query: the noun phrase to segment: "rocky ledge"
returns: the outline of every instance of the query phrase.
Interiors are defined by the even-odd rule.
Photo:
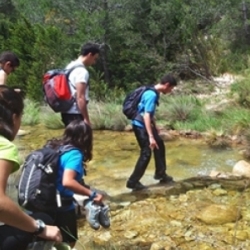
[[[228,250],[235,249],[250,249],[250,212],[249,208],[250,200],[250,179],[246,177],[240,177],[228,175],[218,175],[214,177],[206,176],[195,177],[177,182],[170,185],[152,185],[146,190],[138,192],[125,193],[107,199],[111,209],[111,227],[107,229],[102,228],[97,231],[92,230],[85,219],[80,219],[79,224],[80,238],[78,242],[79,249],[92,249],[135,250],[139,249],[146,250],[182,250],[199,249],[203,250],[218,249]]]

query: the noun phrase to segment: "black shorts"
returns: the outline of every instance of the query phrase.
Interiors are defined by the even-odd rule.
[[[48,214],[54,219],[54,225],[58,226],[59,227],[63,237],[63,242],[70,243],[76,242],[78,238],[77,225],[77,219],[75,209],[71,209],[73,210],[65,211],[59,211],[51,213]]]
[[[3,225],[1,226],[0,227],[0,249],[3,250],[26,250],[29,243],[32,243],[34,239],[34,235],[31,233],[24,231],[18,229],[7,225]],[[31,215],[34,219],[40,219],[45,222],[46,225],[53,225],[53,220],[47,214],[38,212]],[[41,241],[41,238],[36,239]]]

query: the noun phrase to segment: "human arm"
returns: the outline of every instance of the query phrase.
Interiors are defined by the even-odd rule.
[[[151,149],[157,148],[157,149],[159,148],[157,143],[156,143],[155,139],[153,135],[152,128],[152,123],[151,114],[147,112],[146,112],[143,117],[144,118],[144,122],[145,126],[149,139],[150,145],[149,145]]]
[[[84,120],[87,124],[91,125],[90,121],[87,107],[88,101],[87,102],[86,97],[87,83],[81,82],[80,82],[76,84],[76,99],[78,107],[79,108],[81,113],[84,118]]]
[[[10,226],[12,226],[24,231],[28,232],[33,233],[37,230],[37,222],[31,217],[26,214],[6,195],[7,181],[13,167],[13,162],[4,159],[0,159],[0,221]],[[47,225],[43,231],[39,236],[43,238],[52,240],[60,242],[62,239],[60,231],[57,227]]]
[[[0,73],[0,85],[5,85],[6,84],[7,76],[7,74],[3,71],[5,70],[1,70]]]
[[[149,139],[150,145],[149,145],[151,149],[157,148],[158,150],[158,146],[155,140],[153,132],[152,127],[155,126],[154,115],[156,104],[156,98],[157,98],[156,94],[152,91],[146,91],[144,95],[143,93],[144,109],[144,113],[143,115],[144,123]]]
[[[89,198],[92,194],[92,191],[88,188],[80,184],[76,179],[77,174],[76,171],[75,171],[71,169],[65,169],[63,174],[62,185],[66,188],[70,189],[72,191],[77,194],[89,196]],[[96,193],[96,195],[93,200],[97,202],[97,203],[101,203],[103,196],[100,194]]]

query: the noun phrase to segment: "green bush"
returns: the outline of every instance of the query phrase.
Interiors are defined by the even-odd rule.
[[[238,134],[239,134],[250,128],[250,110],[246,108],[239,107],[235,106],[237,107],[230,107],[224,110],[220,119],[223,121],[223,127],[227,129],[229,133]]]
[[[89,114],[93,129],[97,129],[118,130],[124,130],[125,126],[127,125],[128,121],[121,111],[121,105],[117,104],[113,102],[111,103],[107,103],[92,101],[89,106]]]
[[[187,95],[187,96],[182,95],[180,96],[171,96],[167,98],[165,103],[161,103],[159,107],[160,112],[156,113],[156,118],[159,119],[163,119],[167,120],[172,123],[179,121],[183,122],[187,121],[191,121],[195,120],[198,115],[200,114],[202,106],[201,102],[195,97],[191,95]]]
[[[240,80],[239,80],[235,83],[231,85],[231,91],[232,95],[236,96],[236,102],[240,105],[244,107],[249,108],[250,106],[250,80],[249,76],[246,76],[244,79]]]

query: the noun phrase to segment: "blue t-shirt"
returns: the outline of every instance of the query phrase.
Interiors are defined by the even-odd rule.
[[[59,165],[57,181],[57,189],[59,192],[62,199],[63,199],[63,197],[69,198],[73,197],[74,193],[74,192],[66,188],[62,185],[63,174],[66,169],[68,169],[72,170],[76,172],[76,178],[74,178],[78,181],[81,181],[84,175],[84,171],[83,164],[84,157],[82,153],[77,149],[73,149],[63,154],[62,155],[59,160]],[[73,209],[74,207],[75,206],[71,206],[67,209]]]
[[[158,96],[156,92],[152,90],[148,90],[143,93],[140,101],[138,105],[138,111],[142,116],[146,113],[150,113],[150,116],[153,117],[155,112],[157,100],[158,100]],[[132,120],[132,124],[139,127],[145,127],[144,123],[137,120]]]

